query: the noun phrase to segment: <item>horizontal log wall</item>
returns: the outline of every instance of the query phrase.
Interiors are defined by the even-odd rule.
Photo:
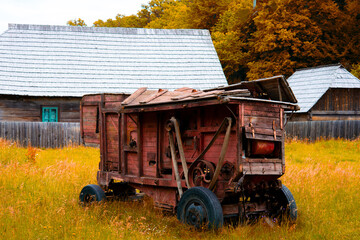
[[[326,139],[337,138],[351,139],[349,140],[355,139],[360,137],[360,120],[339,120],[335,121],[313,121],[293,122],[288,122],[285,128],[286,132],[286,136],[289,138],[308,139],[311,141],[314,141],[322,138]]]
[[[80,102],[81,98],[77,97],[40,97],[20,96],[0,95],[0,121],[7,122],[13,121],[22,122],[42,122],[42,107],[58,107],[58,122],[80,122]]]
[[[20,146],[26,147],[26,146],[30,145],[34,147],[45,148],[60,148],[65,146],[74,145],[76,146],[81,144],[80,137],[80,123],[72,123],[32,122],[0,122],[0,137],[7,140],[16,142]]]

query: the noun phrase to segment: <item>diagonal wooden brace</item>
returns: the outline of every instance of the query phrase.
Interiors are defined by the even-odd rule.
[[[179,194],[180,198],[182,197],[183,193],[182,187],[181,185],[181,181],[178,168],[176,159],[175,146],[174,142],[173,137],[172,131],[169,131],[169,143],[170,145],[171,155],[173,166],[175,177],[177,184]]]
[[[223,164],[227,150],[230,137],[231,130],[232,120],[231,118],[225,118],[227,121],[227,128],[220,154],[218,163],[215,170],[214,175],[210,183],[209,188],[211,190],[213,190],[214,187],[218,177],[220,173],[221,168]]]
[[[190,188],[189,180],[188,175],[188,169],[185,157],[185,155],[182,143],[181,135],[179,126],[178,122],[175,117],[171,117],[170,121],[173,125],[175,130],[175,133],[179,151],[181,161],[187,187]]]

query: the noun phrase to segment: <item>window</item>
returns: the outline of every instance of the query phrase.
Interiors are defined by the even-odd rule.
[[[58,122],[58,107],[42,107],[42,122]]]

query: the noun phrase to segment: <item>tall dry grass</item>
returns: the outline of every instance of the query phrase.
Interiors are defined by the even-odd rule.
[[[330,140],[313,143],[294,141],[286,143],[286,154],[287,168],[282,180],[292,192],[297,202],[299,213],[297,224],[291,226],[286,224],[272,228],[262,222],[249,226],[226,226],[218,232],[199,232],[179,223],[175,216],[163,214],[154,208],[150,199],[140,202],[109,202],[84,208],[78,204],[78,195],[82,187],[91,183],[96,183],[96,172],[98,167],[99,149],[81,147],[43,150],[32,148],[20,148],[8,142],[0,141],[0,225],[1,239],[240,239],[360,239],[360,141]]]

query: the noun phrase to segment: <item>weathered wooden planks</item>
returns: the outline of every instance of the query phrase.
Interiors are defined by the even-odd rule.
[[[48,106],[53,107],[58,107],[58,122],[80,122],[80,102],[81,98],[75,98],[66,97],[68,98],[54,97],[44,97],[14,96],[2,95],[0,98],[0,121],[42,121],[41,115],[42,113],[41,109]]]
[[[26,146],[30,145],[34,147],[47,148],[59,148],[70,145],[80,145],[80,123],[57,123],[35,122],[0,122],[0,137],[8,140],[17,142],[18,145],[26,147]]]
[[[313,121],[293,122],[289,122],[285,128],[287,137],[291,138],[295,137],[299,139],[309,139],[310,141],[314,141],[321,138],[328,139],[332,138],[336,138],[355,139],[360,137],[360,120],[338,120],[336,121]]]

